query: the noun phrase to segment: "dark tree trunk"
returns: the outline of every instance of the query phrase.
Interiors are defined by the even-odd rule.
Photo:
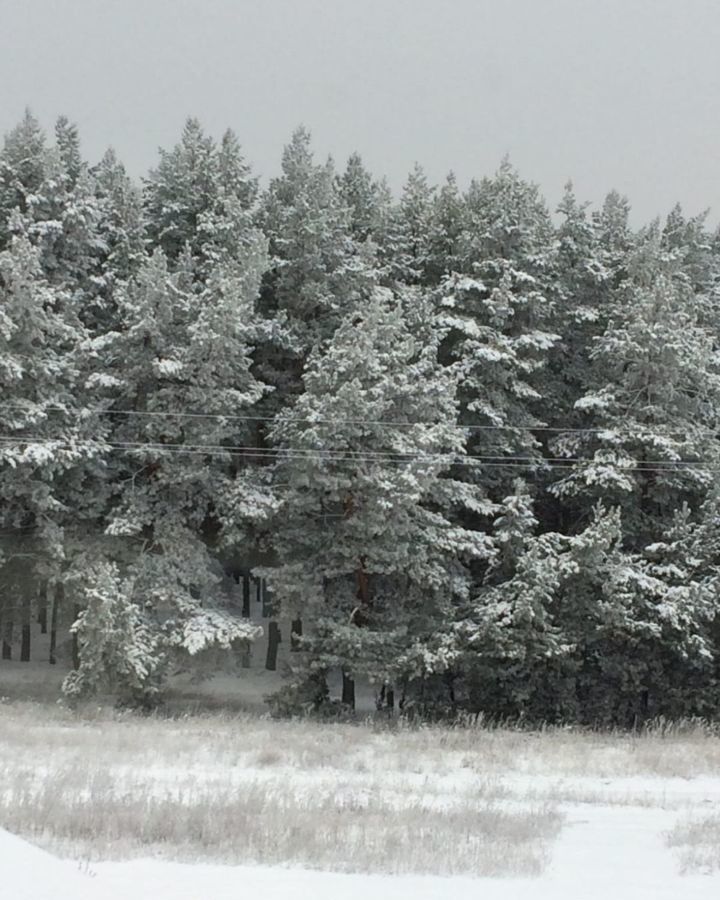
[[[50,665],[56,664],[57,660],[56,654],[57,640],[58,611],[62,604],[64,599],[64,586],[61,584],[57,584],[53,592],[50,623],[49,660]]]
[[[301,640],[303,632],[303,627],[302,620],[296,617],[291,624],[291,652],[296,652],[300,650],[301,646]]]
[[[73,631],[72,640],[72,654],[73,668],[77,670],[80,668],[80,652],[78,635],[76,631]],[[74,617],[73,622],[77,621],[77,619],[80,613],[80,606],[74,603],[73,612]]]
[[[263,593],[263,580],[260,578],[256,578],[256,602],[261,604]]]
[[[342,669],[342,703],[346,705],[353,710],[355,709],[355,684],[354,680],[347,671],[348,670]]]
[[[395,699],[394,688],[391,684],[384,683],[376,700],[376,709],[380,711],[384,710],[389,711],[393,711],[395,706]]]
[[[367,624],[369,611],[372,607],[372,601],[370,597],[368,573],[365,568],[365,557],[361,556],[355,573],[357,589],[356,594],[357,604],[350,617],[350,623],[362,628]],[[347,670],[343,668],[342,673],[342,703],[346,705],[351,709],[355,710],[355,682]],[[354,512],[354,500],[351,495],[346,502],[346,517]]]
[[[268,631],[268,640],[265,669],[273,671],[277,670],[277,659],[279,647],[282,640],[279,624],[274,620],[269,622]]]
[[[246,573],[243,577],[243,595],[242,614],[243,618],[250,618],[251,613],[250,606],[250,575]]]
[[[12,660],[12,645],[14,628],[12,618],[7,616],[7,613],[3,623],[2,640],[2,660]]]
[[[266,618],[273,616],[272,600],[270,594],[267,589],[266,579],[262,579],[262,616]]]
[[[452,672],[446,672],[444,677],[448,690],[448,698],[452,709],[455,710],[456,706],[455,685],[455,678]]]
[[[48,583],[44,580],[40,585],[38,600],[38,616],[37,621],[40,627],[41,633],[43,635],[47,633],[48,618],[47,614],[48,604]]]
[[[31,640],[31,628],[32,606],[30,594],[26,594],[23,599],[22,604],[20,662],[30,662]]]

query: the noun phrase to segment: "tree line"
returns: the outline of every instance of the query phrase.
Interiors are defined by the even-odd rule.
[[[74,665],[63,686],[71,699],[109,689],[134,703],[155,703],[176,660],[240,646],[258,637],[258,627],[228,607],[219,572],[239,559],[271,590],[274,630],[280,617],[295,621],[297,647],[287,684],[272,700],[278,712],[328,708],[327,672],[342,669],[344,705],[353,706],[355,678],[370,678],[384,703],[439,716],[460,710],[534,720],[629,724],[648,716],[716,715],[720,704],[718,417],[720,413],[720,239],[701,215],[687,217],[678,205],[664,220],[633,229],[628,200],[612,191],[594,212],[568,186],[553,215],[536,186],[524,180],[508,161],[462,190],[453,175],[436,186],[416,164],[398,197],[353,154],[343,168],[314,159],[309,132],[298,128],[283,151],[281,172],[262,189],[231,130],[215,141],[194,118],[140,184],[131,179],[112,149],[92,166],[82,156],[77,128],[61,116],[52,140],[29,111],[5,139],[0,156],[0,629],[5,657],[26,640],[31,616],[71,622]]]

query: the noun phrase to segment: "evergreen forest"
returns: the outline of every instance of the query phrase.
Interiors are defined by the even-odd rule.
[[[591,206],[569,186],[552,205],[507,161],[464,186],[452,174],[436,186],[417,164],[398,193],[353,155],[344,165],[315,158],[308,131],[299,127],[282,152],[280,174],[261,185],[232,130],[213,138],[192,118],[142,181],[132,179],[112,149],[97,163],[84,160],[77,127],[61,116],[51,136],[28,111],[0,149],[0,637],[3,660],[28,660],[31,620],[59,635],[72,634],[71,668],[62,689],[70,702],[109,691],[124,703],[149,707],[161,702],[169,674],[178,666],[245,650],[260,632],[224,590],[227,573],[250,572],[263,590],[274,636],[291,621],[294,651],[284,687],[270,699],[278,715],[352,709],[359,678],[376,686],[379,705],[430,718],[472,713],[501,719],[628,726],[653,717],[718,717],[720,702],[720,234],[678,206],[642,228],[631,225],[629,200],[614,191]],[[330,671],[343,673],[341,697],[327,688]]]

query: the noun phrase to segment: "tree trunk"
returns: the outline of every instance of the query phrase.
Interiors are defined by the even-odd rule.
[[[350,709],[355,710],[355,684],[354,680],[350,675],[347,670],[343,669],[342,672],[342,703],[348,706]]]
[[[265,669],[271,671],[276,671],[277,667],[277,659],[279,647],[282,640],[279,624],[274,620],[269,622],[268,631],[268,642]]]
[[[296,617],[291,624],[291,652],[298,652],[301,648],[301,640],[303,632],[303,627],[302,620]]]
[[[369,580],[365,565],[365,557],[361,556],[355,573],[357,586],[356,597],[358,604],[353,611],[350,617],[350,623],[362,628],[367,622],[367,615],[372,606],[369,588]],[[355,682],[347,670],[343,668],[342,673],[342,703],[355,710]],[[351,514],[354,509],[354,502],[351,496],[346,505],[346,515]]]
[[[380,692],[376,699],[376,709],[379,711],[393,711],[395,706],[395,697],[393,684],[384,683],[381,688]]]
[[[40,627],[41,633],[43,635],[47,633],[48,618],[47,614],[48,608],[48,581],[44,581],[40,583],[38,599],[38,614],[37,621]]]
[[[57,661],[56,654],[57,636],[58,611],[62,604],[64,599],[64,586],[60,583],[55,585],[53,593],[51,613],[50,626],[49,659],[49,664],[54,665]]]
[[[266,579],[262,579],[262,614],[263,618],[272,617],[273,614],[272,599],[267,589]]]
[[[72,654],[73,668],[77,671],[80,667],[80,652],[78,636],[76,631],[73,631],[72,638]],[[74,617],[73,622],[76,622],[80,612],[80,606],[74,603],[73,612]]]
[[[453,673],[448,671],[444,674],[444,679],[448,689],[448,698],[453,712],[456,708],[455,681]]]
[[[4,620],[2,636],[2,660],[12,660],[12,646],[14,626],[13,627],[12,612],[9,618],[6,613],[6,616]]]
[[[21,637],[20,662],[30,662],[32,602],[28,592],[22,599]]]
[[[246,573],[243,577],[243,595],[242,614],[243,618],[250,618],[251,614],[250,605],[250,575]]]

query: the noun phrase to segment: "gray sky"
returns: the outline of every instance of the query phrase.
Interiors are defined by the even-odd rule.
[[[154,164],[158,146],[172,146],[187,115],[195,115],[216,135],[229,125],[236,130],[257,173],[268,177],[278,170],[281,147],[301,121],[311,129],[319,157],[331,153],[339,163],[357,148],[371,169],[399,187],[416,159],[435,181],[454,168],[461,182],[492,172],[506,152],[526,178],[539,182],[553,208],[567,179],[571,176],[581,197],[598,202],[613,187],[630,196],[636,223],[668,210],[678,199],[690,213],[711,206],[713,223],[720,219],[720,8],[719,0],[54,0],[0,0],[0,131],[7,132],[28,104],[49,128],[61,112],[80,124],[85,153],[93,161],[111,143],[135,176]]]

